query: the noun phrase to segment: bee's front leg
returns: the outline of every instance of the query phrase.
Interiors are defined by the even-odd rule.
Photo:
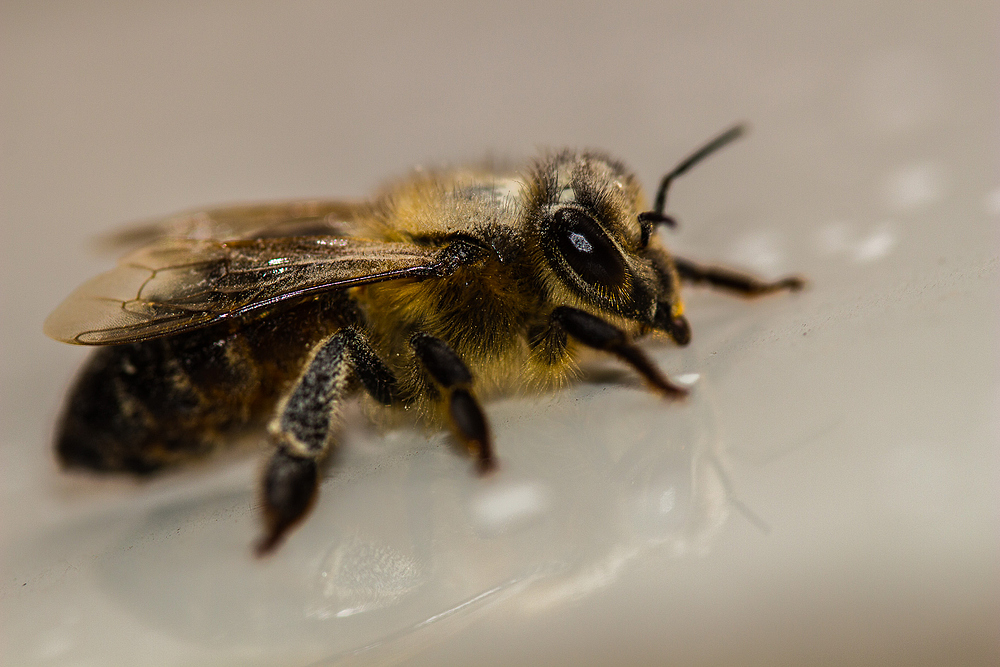
[[[636,370],[652,386],[667,396],[673,398],[683,397],[687,394],[686,390],[671,383],[641,349],[632,343],[626,333],[600,318],[577,308],[561,306],[553,310],[550,319],[551,324],[586,346],[613,354]]]
[[[683,282],[694,284],[706,284],[714,288],[726,291],[748,298],[760,296],[783,290],[797,291],[805,287],[805,281],[801,278],[794,276],[771,282],[763,281],[753,276],[726,268],[710,266],[703,266],[682,258],[674,257],[673,259],[679,276]]]
[[[415,333],[409,341],[420,362],[437,384],[445,390],[448,401],[448,412],[452,429],[457,438],[477,454],[477,465],[480,473],[487,473],[495,467],[495,460],[487,421],[477,400],[471,390],[472,376],[468,368],[455,351],[442,340],[424,333]]]
[[[350,390],[353,378],[357,378],[369,394],[384,404],[391,404],[396,400],[397,382],[392,373],[377,356],[363,335],[353,328],[343,328],[316,346],[302,373],[289,393],[285,396],[268,428],[277,448],[267,465],[263,480],[262,494],[265,513],[265,535],[256,546],[257,555],[265,555],[277,546],[289,528],[302,519],[313,504],[319,483],[318,462],[328,452],[333,440],[332,433],[339,406]]]

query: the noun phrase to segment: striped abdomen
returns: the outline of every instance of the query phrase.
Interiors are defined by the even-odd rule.
[[[224,443],[232,431],[269,416],[280,395],[301,370],[301,366],[314,345],[339,327],[351,309],[344,296],[311,302],[277,314],[266,315],[241,325],[221,325],[143,342],[98,349],[87,362],[70,393],[56,438],[58,458],[67,466],[104,471],[123,471],[143,474],[206,455]]]

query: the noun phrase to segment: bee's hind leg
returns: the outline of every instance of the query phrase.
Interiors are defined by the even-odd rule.
[[[268,429],[278,448],[268,462],[263,480],[262,497],[265,513],[265,534],[256,546],[256,553],[261,556],[271,551],[280,543],[286,532],[306,515],[315,500],[319,482],[318,463],[329,450],[339,405],[351,389],[353,377],[358,379],[369,394],[384,404],[391,404],[396,400],[397,382],[391,372],[377,356],[361,333],[352,328],[344,328],[317,345],[297,382],[281,402]]]
[[[420,362],[434,380],[447,392],[449,417],[453,431],[458,438],[477,455],[477,466],[480,473],[486,473],[494,469],[496,465],[487,421],[477,400],[471,390],[472,374],[455,351],[442,340],[424,333],[417,333],[411,337],[410,344]]]
[[[674,257],[674,262],[679,276],[683,282],[694,284],[703,284],[747,298],[752,298],[784,290],[795,291],[801,290],[805,286],[805,282],[801,277],[793,276],[771,282],[761,280],[753,276],[726,268],[711,266],[703,266],[682,258]]]

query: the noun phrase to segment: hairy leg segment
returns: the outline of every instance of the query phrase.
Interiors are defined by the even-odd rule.
[[[378,357],[363,335],[349,326],[337,332],[316,347],[295,385],[282,401],[268,429],[276,447],[264,473],[262,493],[265,521],[265,534],[256,546],[256,554],[261,555],[269,553],[279,544],[288,530],[305,516],[314,503],[319,483],[318,463],[330,449],[333,441],[332,433],[340,405],[352,388],[352,380],[357,379],[368,393],[381,403],[389,405],[397,400],[397,382],[392,373]]]
[[[552,311],[551,322],[582,344],[595,349],[611,353],[633,368],[653,387],[666,396],[672,398],[679,398],[687,395],[687,390],[671,383],[641,349],[632,343],[624,332],[600,318],[584,311],[566,306],[561,306]]]
[[[470,371],[454,350],[444,341],[424,333],[417,333],[411,337],[410,344],[420,362],[433,379],[444,391],[447,397],[450,424],[455,436],[477,456],[477,468],[481,474],[491,471],[496,465],[488,424],[478,401],[471,390],[472,378]]]
[[[726,268],[700,265],[682,258],[674,257],[674,262],[679,276],[683,282],[696,285],[703,284],[747,298],[752,298],[784,290],[799,291],[805,286],[805,280],[794,276],[771,282],[763,281],[753,276]]]

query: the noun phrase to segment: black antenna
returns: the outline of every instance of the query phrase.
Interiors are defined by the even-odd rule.
[[[747,129],[746,125],[741,124],[733,127],[712,140],[691,155],[663,177],[659,186],[655,200],[655,205],[653,211],[657,218],[666,218],[665,213],[667,191],[673,179],[683,174],[707,156],[743,135]]]

